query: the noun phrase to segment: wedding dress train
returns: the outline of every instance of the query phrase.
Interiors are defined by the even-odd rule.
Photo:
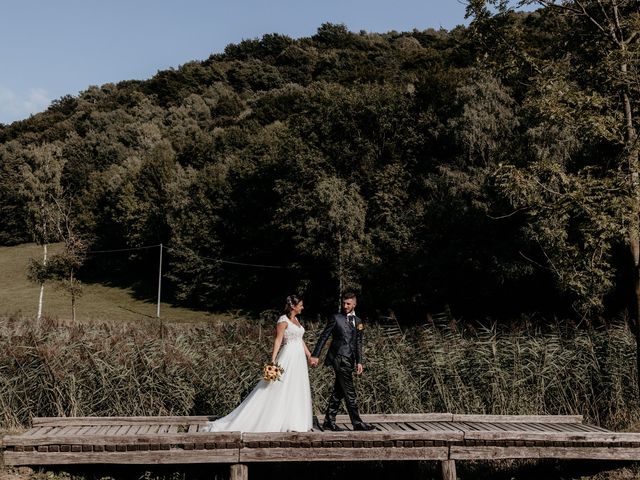
[[[277,323],[287,322],[282,345],[275,360],[283,367],[284,371],[280,380],[272,382],[261,380],[254,389],[242,402],[238,407],[226,416],[212,422],[208,422],[201,431],[283,432],[291,431],[302,432],[311,430],[313,425],[311,396],[308,369],[303,340],[304,328],[293,323],[286,315],[279,318]]]

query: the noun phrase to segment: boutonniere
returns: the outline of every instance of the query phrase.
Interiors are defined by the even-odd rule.
[[[362,323],[358,323],[356,328],[360,331],[364,330],[364,324]]]

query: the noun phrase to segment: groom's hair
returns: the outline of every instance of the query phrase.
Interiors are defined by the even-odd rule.
[[[356,299],[356,295],[355,292],[351,291],[348,291],[343,293],[342,298],[343,301],[349,299]]]

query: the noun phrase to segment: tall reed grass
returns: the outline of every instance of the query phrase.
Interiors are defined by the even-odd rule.
[[[255,386],[261,364],[269,358],[274,321],[243,318],[208,324],[166,324],[161,337],[157,323],[59,323],[48,318],[39,322],[29,318],[9,317],[0,319],[0,426],[5,429],[27,426],[33,416],[225,415]],[[365,374],[356,380],[361,410],[366,413],[440,412],[502,414],[583,414],[589,420],[610,428],[624,428],[639,421],[640,403],[636,378],[634,337],[623,321],[597,329],[576,329],[560,324],[544,327],[500,327],[494,323],[479,328],[461,327],[453,322],[443,326],[420,326],[390,333],[381,326],[369,325],[365,332]],[[311,372],[314,411],[323,411],[334,380],[330,368],[319,367]],[[307,326],[310,348],[323,325],[312,321]]]

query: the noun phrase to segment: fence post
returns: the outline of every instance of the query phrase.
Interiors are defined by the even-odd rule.
[[[160,247],[159,260],[158,286],[157,305],[157,312],[156,316],[159,320],[160,316],[160,310],[161,292],[161,288],[162,266],[163,246],[162,243],[158,246]]]

